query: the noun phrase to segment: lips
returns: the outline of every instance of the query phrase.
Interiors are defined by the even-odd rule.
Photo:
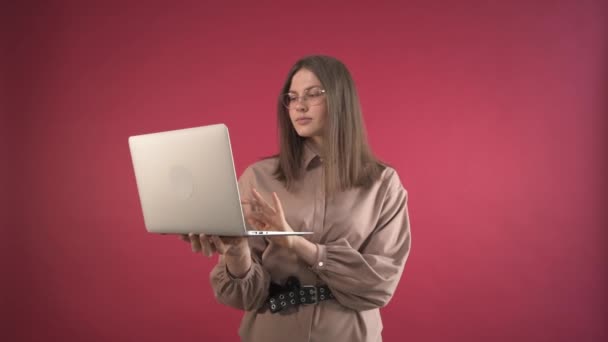
[[[299,117],[301,118],[297,118],[296,121],[297,122],[307,122],[312,120],[312,118],[306,117]]]

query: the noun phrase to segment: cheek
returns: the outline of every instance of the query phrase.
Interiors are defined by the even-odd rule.
[[[289,117],[291,121],[294,121],[297,117],[297,112],[293,110],[289,110]]]
[[[327,109],[325,105],[324,106],[320,107],[322,106],[319,107],[318,118],[321,120],[319,121],[325,123],[327,116]]]

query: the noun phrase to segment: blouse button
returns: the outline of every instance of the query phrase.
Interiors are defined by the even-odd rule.
[[[319,267],[322,267],[324,264],[321,260],[318,264]]]

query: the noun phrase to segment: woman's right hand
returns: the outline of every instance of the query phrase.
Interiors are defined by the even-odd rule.
[[[235,237],[198,234],[189,233],[191,234],[182,234],[181,239],[191,244],[192,251],[195,253],[201,253],[209,257],[216,253],[229,256],[241,257],[249,254],[250,252],[248,242],[246,238],[237,236]]]
[[[251,254],[247,238],[243,237],[211,236],[194,234],[181,235],[182,240],[189,242],[192,248],[192,251],[196,253],[200,252],[204,255],[210,257],[216,252],[224,256],[224,260],[226,264],[228,274],[235,278],[241,278],[245,276],[252,265]]]

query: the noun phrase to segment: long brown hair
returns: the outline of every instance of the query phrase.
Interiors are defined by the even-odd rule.
[[[283,95],[289,91],[294,74],[301,69],[307,69],[315,74],[326,91],[327,115],[324,132],[322,153],[324,160],[325,187],[328,194],[356,187],[367,187],[372,185],[379,177],[385,166],[373,154],[368,144],[359,100],[353,79],[345,65],[333,57],[318,55],[311,55],[297,61],[290,70],[278,97],[277,106],[277,113],[280,147],[278,156],[279,162],[274,174],[276,178],[284,183],[288,189],[292,189],[293,185],[300,177],[301,164],[305,138],[299,136],[295,130],[290,120],[289,111],[282,103]]]

